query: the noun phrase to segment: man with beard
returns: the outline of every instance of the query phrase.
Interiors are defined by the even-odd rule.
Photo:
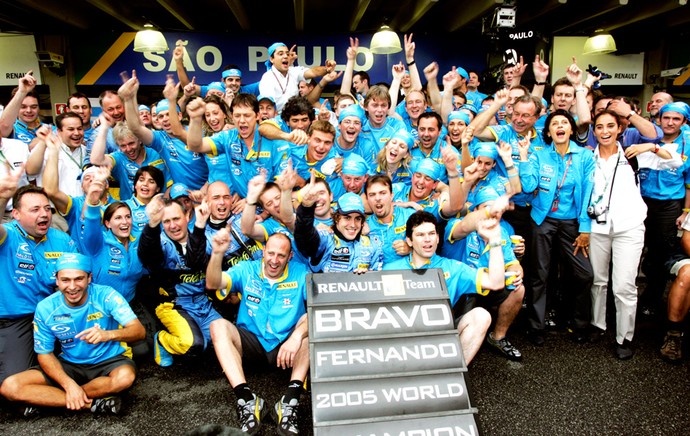
[[[414,159],[418,161],[422,159],[431,159],[440,164],[443,164],[442,150],[445,146],[442,133],[443,123],[441,116],[434,112],[427,112],[419,116],[419,123],[417,128],[419,138],[418,145],[410,150],[410,153]],[[445,170],[439,174],[439,181],[446,183],[448,182],[448,177]],[[457,155],[457,166],[459,167],[460,164],[459,159],[461,158]]]
[[[32,319],[38,302],[53,293],[55,285],[56,263],[63,253],[76,252],[74,244],[68,235],[50,227],[52,216],[50,201],[42,189],[30,184],[17,189],[23,172],[20,167],[0,178],[0,210],[4,210],[6,204],[11,199],[14,206],[12,213],[13,221],[0,226],[0,255],[3,259],[3,276],[6,280],[3,286],[3,296],[0,300],[0,377],[0,383],[4,382],[6,378],[29,368],[35,364],[35,356],[33,350]]]

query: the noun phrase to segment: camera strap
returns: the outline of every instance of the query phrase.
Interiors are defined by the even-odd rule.
[[[597,199],[591,204],[596,205],[600,202],[608,188],[609,196],[607,205],[607,209],[609,208],[611,200],[611,196],[613,185],[614,184],[618,166],[620,162],[621,151],[619,149],[616,163],[610,185],[604,187],[604,189]],[[606,180],[606,177],[603,178]],[[608,179],[606,182],[608,183]]]

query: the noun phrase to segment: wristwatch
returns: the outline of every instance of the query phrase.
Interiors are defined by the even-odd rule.
[[[636,112],[633,110],[631,110],[629,114],[626,116],[626,120],[628,120],[634,115],[636,115]]]

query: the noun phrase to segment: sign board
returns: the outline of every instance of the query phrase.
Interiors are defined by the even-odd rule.
[[[105,85],[118,86],[122,83],[120,72],[135,70],[141,84],[163,86],[167,74],[175,74],[176,66],[171,56],[178,40],[183,41],[187,54],[183,61],[189,78],[196,77],[196,83],[203,84],[221,80],[221,72],[224,66],[232,63],[240,67],[243,84],[258,82],[267,70],[264,63],[268,58],[268,47],[277,41],[273,36],[240,34],[163,33],[170,49],[166,52],[139,53],[132,50],[136,32],[125,32],[108,46],[106,41],[100,49],[102,53],[96,61],[74,59],[89,64],[76,64],[76,70],[85,72],[79,79],[77,85]],[[371,77],[371,83],[392,80],[391,69],[393,65],[405,61],[404,51],[389,55],[375,55],[368,49],[372,34],[334,35],[314,35],[297,34],[281,36],[280,40],[289,47],[296,46],[297,59],[296,64],[307,68],[324,64],[327,59],[337,61],[336,71],[345,71],[346,53],[350,43],[350,36],[359,38],[358,55],[355,62],[355,71],[366,71]],[[415,56],[420,74],[426,65],[434,61],[440,64],[439,78],[454,66],[461,66],[467,69],[483,69],[486,49],[481,42],[465,45],[459,54],[447,37],[415,36],[416,51]],[[84,51],[94,52],[93,41],[74,41],[74,52]]]
[[[592,55],[583,55],[582,51],[587,37],[554,37],[553,41],[552,62],[551,69],[552,83],[565,75],[565,71],[572,63],[572,57],[575,56],[579,67],[584,71],[591,65],[598,67],[599,71],[609,74],[612,78],[604,80],[603,85],[642,85],[644,81],[644,53],[618,56],[614,54]]]
[[[32,70],[36,78],[39,85],[42,84],[39,66],[36,54],[36,47],[33,35],[20,35],[0,33],[0,85],[5,86],[17,86],[19,80],[27,71]]]
[[[66,112],[67,110],[67,104],[65,103],[55,103],[54,107],[54,111],[55,115],[59,115]]]
[[[308,306],[314,434],[356,435],[361,434],[397,434],[410,428],[452,430],[454,434],[477,434],[465,379],[466,367],[454,322],[444,278],[440,269],[371,272],[363,275],[348,273],[314,274],[308,277]],[[395,428],[402,429],[396,433],[390,433]]]

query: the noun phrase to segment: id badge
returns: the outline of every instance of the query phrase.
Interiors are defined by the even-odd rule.
[[[557,198],[555,199],[554,200],[552,204],[551,211],[552,212],[556,212],[558,209],[559,203],[559,199]]]

